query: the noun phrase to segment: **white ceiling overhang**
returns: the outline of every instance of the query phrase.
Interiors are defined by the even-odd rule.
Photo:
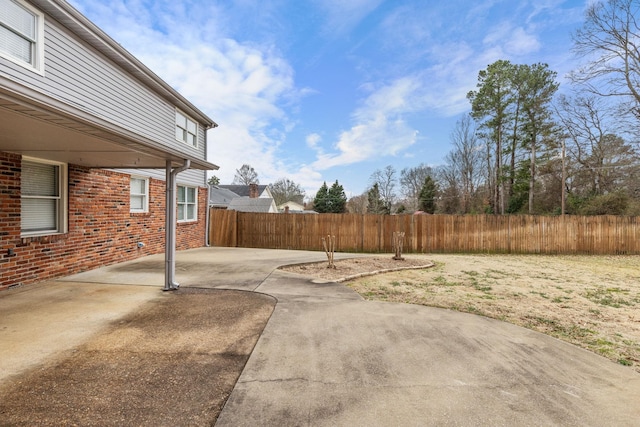
[[[167,161],[171,161],[173,166],[181,166],[186,159],[191,160],[191,169],[216,170],[217,166],[188,153],[168,147],[156,141],[143,137],[74,107],[51,98],[45,99],[38,93],[21,93],[11,90],[11,84],[4,79],[0,83],[0,151],[7,152],[94,168],[166,168]]]

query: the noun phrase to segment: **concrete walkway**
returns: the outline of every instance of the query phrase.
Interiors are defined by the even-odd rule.
[[[343,285],[320,282],[274,269],[277,265],[324,260],[324,253],[215,248],[178,252],[176,274],[181,286],[247,290],[268,294],[278,299],[275,310],[217,422],[217,426],[294,425],[445,425],[468,426],[489,425],[640,426],[640,375],[631,369],[550,337],[495,320],[441,309],[393,303],[366,302]],[[163,256],[154,256],[65,278],[66,283],[83,288],[89,284],[129,284],[139,300],[155,298],[145,285],[161,288],[163,283]],[[0,294],[0,314],[5,300]],[[0,349],[0,361],[6,356]]]

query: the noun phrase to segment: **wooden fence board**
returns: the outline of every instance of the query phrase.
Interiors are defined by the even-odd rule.
[[[521,215],[506,216],[492,215],[411,215],[301,214],[272,214],[250,213],[211,209],[210,214],[209,241],[212,246],[248,247],[281,249],[322,250],[322,238],[332,234],[336,239],[336,250],[347,252],[393,253],[392,237],[394,232],[405,232],[404,253],[454,252],[481,253],[597,254],[640,254],[640,222],[637,217],[597,216],[574,216],[556,217]]]

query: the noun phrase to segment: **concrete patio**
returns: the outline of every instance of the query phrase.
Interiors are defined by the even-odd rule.
[[[278,302],[216,424],[220,426],[291,425],[557,425],[569,426],[640,425],[640,376],[634,370],[548,336],[488,318],[429,307],[392,303],[368,302],[343,285],[328,283],[276,270],[277,265],[324,260],[324,253],[227,248],[204,248],[177,253],[176,276],[182,287],[191,288],[240,290],[267,294]],[[48,282],[0,293],[0,360],[3,360],[0,381],[45,363],[50,357],[77,346],[111,322],[137,309],[143,303],[172,295],[163,292],[163,255],[156,255]],[[336,254],[337,258],[353,255]]]

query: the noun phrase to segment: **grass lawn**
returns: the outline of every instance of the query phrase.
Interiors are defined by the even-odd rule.
[[[409,303],[440,307],[477,314],[505,321],[541,332],[582,347],[640,372],[640,256],[557,256],[535,255],[456,255],[426,254],[425,258],[436,263],[434,268],[393,272],[351,280],[344,282],[367,299]]]

